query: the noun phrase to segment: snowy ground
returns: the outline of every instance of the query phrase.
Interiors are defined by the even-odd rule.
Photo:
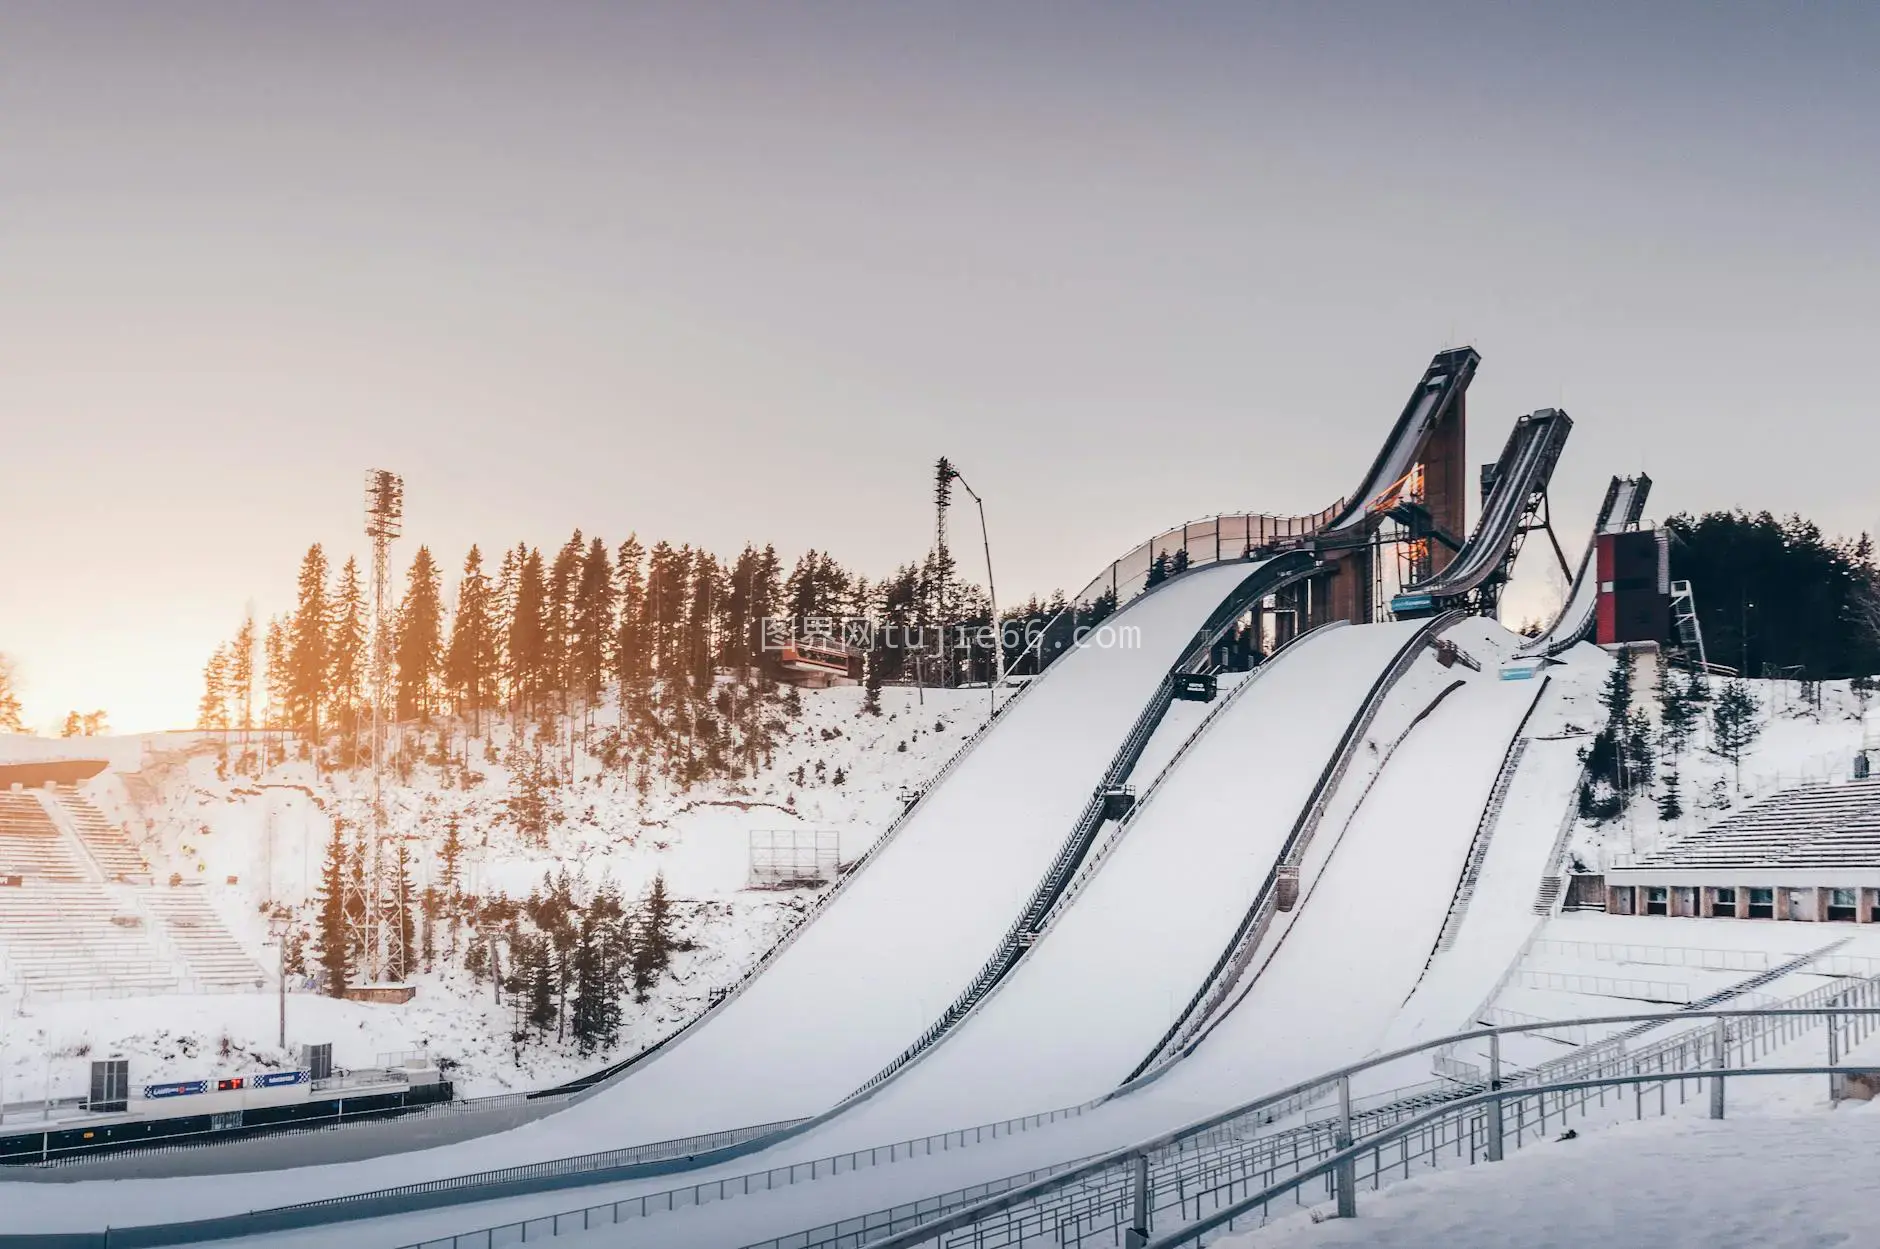
[[[1880,1109],[1870,1103],[1761,1116],[1741,1115],[1718,1122],[1684,1116],[1597,1128],[1568,1141],[1526,1146],[1505,1161],[1431,1174],[1360,1196],[1357,1220],[1312,1222],[1309,1214],[1288,1218],[1255,1232],[1214,1242],[1221,1249],[1510,1249],[1605,1249],[1631,1245],[1668,1249],[1817,1249],[1874,1244],[1880,1220],[1880,1197],[1872,1183],[1873,1158],[1880,1149]]]
[[[496,763],[474,742],[470,754],[482,779],[466,789],[427,767],[388,791],[391,824],[400,831],[423,832],[432,851],[453,816],[466,843],[466,891],[519,896],[564,867],[594,883],[609,878],[635,899],[660,872],[677,900],[678,939],[691,944],[643,1005],[630,1006],[619,1048],[587,1057],[554,1043],[511,1048],[512,1012],[447,958],[411,978],[418,996],[404,1007],[337,1001],[311,993],[289,993],[287,1051],[279,1048],[275,993],[24,1002],[0,996],[0,1101],[16,1103],[82,1093],[91,1057],[113,1053],[131,1058],[133,1082],[172,1080],[291,1064],[303,1041],[331,1041],[340,1066],[367,1067],[384,1054],[426,1049],[452,1063],[459,1095],[473,1096],[556,1084],[646,1045],[696,1013],[711,991],[735,981],[815,897],[816,890],[747,890],[750,832],[795,828],[836,831],[845,863],[859,855],[899,809],[901,788],[919,785],[984,721],[987,691],[883,689],[881,717],[862,714],[860,688],[802,691],[802,710],[768,770],[742,783],[706,783],[681,794],[656,785],[645,797],[583,758],[574,784],[561,790],[563,815],[542,846],[528,845],[502,816],[511,778],[501,761],[508,731],[495,730]],[[113,763],[86,790],[109,816],[128,824],[161,883],[173,873],[207,885],[223,921],[270,973],[279,957],[266,935],[265,907],[271,899],[309,913],[333,813],[346,813],[364,799],[365,777],[317,778],[305,763],[281,764],[259,779],[219,776],[213,746],[184,734],[72,742],[0,737],[0,760],[80,755]],[[157,802],[146,810],[134,803],[126,775],[149,781]],[[420,887],[437,869],[433,858],[420,857]],[[441,926],[435,940],[441,954],[451,939]]]
[[[1505,693],[1512,699],[1518,691],[1484,682],[1485,687],[1431,718],[1420,732],[1407,740],[1397,768],[1388,769],[1343,843],[1352,854],[1333,857],[1323,894],[1299,912],[1303,919],[1330,910],[1391,917],[1388,924],[1347,925],[1356,942],[1338,941],[1331,966],[1308,967],[1313,956],[1303,955],[1292,979],[1321,995],[1363,986],[1377,989],[1378,1004],[1395,1008],[1414,981],[1453,884],[1457,860],[1514,723],[1519,708],[1499,696]],[[848,1213],[943,1190],[954,1185],[994,1177],[1150,1135],[1207,1110],[1218,1109],[1226,1094],[1215,1081],[1189,1091],[1194,1099],[1176,1095],[1159,1100],[1131,1097],[1112,1104],[1103,1112],[938,1159],[904,1162],[877,1172],[863,1172],[745,1202],[733,1202],[684,1220],[686,1243],[721,1243],[712,1237],[734,1225],[768,1233],[816,1223],[821,1214],[835,1209]],[[1596,941],[1622,940],[1657,946],[1721,947],[1737,941],[1757,947],[1772,943],[1787,949],[1813,949],[1851,930],[1851,926],[1787,925],[1651,918],[1626,920],[1598,915],[1563,916],[1546,927],[1548,938]],[[1858,738],[1858,725],[1841,711],[1820,718],[1788,716],[1772,727],[1745,768],[1746,778],[1760,765],[1766,771],[1780,771],[1786,761],[1830,756]],[[525,1213],[532,1214],[606,1198],[673,1187],[673,1179],[607,1186],[583,1192],[578,1198],[516,1199],[484,1207],[410,1217],[410,1230],[426,1235],[470,1228]],[[1458,946],[1491,983],[1503,971],[1524,938],[1518,916],[1520,904],[1530,906],[1535,883],[1527,871],[1509,869],[1494,892],[1521,900],[1501,912],[1491,935]],[[1438,774],[1437,760],[1420,755],[1420,744],[1466,731],[1480,737],[1466,749],[1469,777],[1464,788],[1474,795],[1458,794],[1440,808],[1428,804],[1424,785],[1415,782],[1417,773]],[[1550,713],[1558,723],[1545,722],[1549,732],[1569,741],[1576,729],[1591,728],[1597,708],[1588,695],[1607,661],[1597,652],[1582,647],[1570,672],[1557,670],[1556,684],[1572,683],[1571,706]],[[1528,796],[1535,809],[1521,840],[1528,858],[1536,844],[1549,842],[1570,796],[1562,790],[1563,760],[1554,758]],[[676,835],[664,848],[653,845],[654,833],[640,833],[640,842],[611,842],[605,861],[622,872],[636,857],[681,855],[690,839],[708,836],[686,821],[697,814],[673,811],[666,826]],[[1414,917],[1396,914],[1400,903],[1382,886],[1384,871],[1362,871],[1356,884],[1344,878],[1368,860],[1392,864],[1390,871],[1407,878],[1427,871],[1432,880],[1442,876],[1442,898],[1423,899],[1422,892],[1436,893],[1435,884],[1418,893]],[[1555,997],[1528,999],[1537,1014],[1596,1014],[1648,1008],[1641,1003],[1593,994],[1558,993]],[[1700,971],[1588,966],[1583,974],[1686,981],[1693,996],[1741,977]],[[739,1174],[762,1167],[769,1159],[749,1159],[683,1178],[688,1183],[717,1174]],[[1360,1052],[1388,1033],[1393,1011],[1384,1011],[1364,1025],[1373,1040],[1356,1045]],[[1445,1023],[1448,1008],[1432,1011],[1417,1031],[1447,1032],[1462,1024],[1460,1019]],[[878,1140],[838,1141],[840,1121],[823,1134],[823,1151],[882,1143]],[[1391,983],[1382,986],[1377,972],[1377,951],[1387,945],[1392,961]],[[424,1157],[415,1154],[378,1169],[391,1179],[391,1172],[424,1167]],[[1769,988],[1771,992],[1797,993],[1819,981],[1793,977]],[[1579,973],[1581,969],[1552,955],[1536,969]],[[796,757],[801,762],[813,750],[830,751],[830,741],[816,736],[801,744],[808,749]],[[516,875],[524,885],[539,878],[542,860],[536,859]],[[1399,940],[1406,918],[1414,918],[1419,929],[1414,942]],[[670,879],[683,879],[675,858],[653,859],[665,863]],[[883,780],[879,790],[889,811],[893,805],[891,782]],[[1234,1100],[1272,1087],[1268,1080],[1258,1089],[1234,1089]],[[1335,1061],[1319,1053],[1306,1075]],[[1458,992],[1453,1002],[1472,1006],[1481,998]],[[696,869],[709,885],[711,872],[725,870],[705,864]],[[1275,1011],[1275,1022],[1300,1017],[1289,1010]],[[498,848],[504,854],[531,855],[520,847]],[[1538,715],[1527,731],[1540,733],[1544,722]],[[795,765],[780,759],[776,773],[783,774]],[[1686,777],[1696,774],[1702,764],[1686,764]],[[395,1240],[405,1231],[387,1226],[384,1230]],[[1178,1093],[1181,1080],[1170,1082],[1167,1092]],[[1704,925],[1703,931],[1683,931],[1684,925]],[[787,1152],[807,1159],[808,1151],[792,1149]],[[219,835],[218,830],[199,840],[206,844]],[[795,803],[801,810],[808,797],[799,795]],[[1304,994],[1297,1002],[1309,1006],[1313,999]],[[299,1178],[313,1181],[318,1172],[307,1172]],[[438,797],[439,804],[455,800],[455,795]],[[1522,992],[1547,993],[1555,991],[1523,988]],[[1483,655],[1492,672],[1493,653]],[[1401,977],[1394,969],[1398,960],[1404,964]],[[1687,783],[1687,796],[1701,788]],[[271,1027],[271,1016],[261,1015],[261,1022]],[[1484,889],[1494,876],[1485,870]],[[653,869],[642,864],[643,880]],[[599,864],[603,858],[594,850],[592,861]],[[1320,943],[1300,940],[1298,948]],[[833,796],[821,791],[816,796],[828,800]],[[1413,960],[1406,952],[1419,945]],[[928,767],[942,757],[937,750]],[[892,751],[883,740],[877,749]],[[136,1184],[113,1186],[131,1190]],[[906,724],[907,708],[899,709]],[[55,1212],[42,1209],[35,1217]],[[584,838],[577,845],[594,844]],[[726,1220],[721,1228],[713,1220]]]
[[[1871,695],[1863,700],[1846,681],[1819,683],[1819,706],[1803,699],[1797,681],[1757,680],[1746,682],[1759,706],[1760,735],[1742,760],[1740,783],[1735,766],[1709,750],[1708,722],[1700,723],[1689,745],[1676,761],[1685,813],[1671,822],[1660,819],[1656,801],[1663,788],[1664,758],[1660,758],[1652,790],[1636,797],[1621,817],[1601,823],[1582,821],[1576,829],[1571,847],[1589,872],[1645,854],[1710,827],[1750,803],[1785,789],[1848,779],[1855,754],[1863,748],[1863,710],[1880,706]],[[1595,698],[1585,708],[1579,727],[1589,732],[1599,727],[1605,714]],[[1584,645],[1569,654],[1576,657],[1592,649]],[[1708,704],[1699,708],[1707,722]]]

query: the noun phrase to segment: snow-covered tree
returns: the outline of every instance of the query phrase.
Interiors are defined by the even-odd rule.
[[[326,993],[336,998],[343,997],[350,982],[351,955],[353,942],[349,930],[347,908],[349,857],[342,826],[336,820],[321,871],[321,882],[316,923],[316,938],[318,961],[324,972]]]
[[[1731,679],[1713,705],[1711,721],[1712,751],[1732,764],[1735,774],[1737,790],[1741,790],[1741,758],[1760,736],[1761,728],[1759,709],[1756,700],[1747,683],[1740,679]]]

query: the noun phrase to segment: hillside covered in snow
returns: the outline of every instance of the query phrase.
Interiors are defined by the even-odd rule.
[[[890,822],[906,800],[987,717],[987,690],[882,689],[878,715],[865,709],[866,691],[853,687],[784,692],[773,755],[748,776],[682,785],[662,776],[634,777],[583,747],[583,725],[566,721],[517,728],[498,718],[466,738],[466,726],[404,729],[402,758],[382,796],[384,829],[404,851],[410,966],[378,970],[415,990],[407,1004],[339,1000],[324,994],[319,943],[324,868],[335,844],[355,854],[372,814],[369,770],[322,774],[291,756],[242,776],[232,766],[245,754],[258,763],[262,735],[182,734],[66,742],[0,737],[0,761],[82,754],[110,762],[82,791],[112,821],[122,826],[149,865],[153,888],[201,889],[221,922],[270,976],[253,991],[96,998],[13,994],[0,999],[0,1098],[13,1103],[79,1093],[90,1056],[127,1055],[140,1082],[292,1064],[302,1043],[331,1041],[340,1066],[375,1066],[386,1056],[424,1049],[445,1063],[463,1096],[547,1086],[635,1052],[677,1027],[743,973],[811,903],[823,886],[750,887],[753,842],[802,843],[850,864]],[[669,900],[666,964],[622,997],[614,1036],[604,1044],[575,1036],[573,975],[546,986],[528,983],[530,948],[545,941],[552,972],[566,972],[569,951],[554,948],[603,894],[616,899],[627,942],[657,879]],[[279,1048],[273,972],[288,961],[287,1051]],[[381,896],[396,891],[395,865],[380,863]],[[285,952],[269,933],[286,929]]]

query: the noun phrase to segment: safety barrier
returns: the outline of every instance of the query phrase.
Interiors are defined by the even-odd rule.
[[[1369,1059],[1168,1134],[1075,1166],[870,1244],[877,1249],[909,1249],[930,1244],[948,1249],[1128,1243],[1162,1249],[1198,1244],[1208,1232],[1251,1225],[1288,1204],[1333,1198],[1345,1214],[1354,1212],[1357,1192],[1452,1155],[1471,1162],[1499,1159],[1510,1142],[1518,1147],[1563,1126],[1569,1112],[1587,1118],[1595,1103],[1643,1116],[1653,1101],[1664,1114],[1700,1081],[1713,1081],[1711,1113],[1722,1117],[1721,1080],[1746,1074],[1833,1074],[1833,1096],[1842,1077],[1874,1068],[1840,1065],[1840,1055],[1880,1027],[1880,980],[1833,987],[1835,1002],[1759,1010],[1603,1016],[1478,1029]],[[1487,1039],[1492,1057],[1483,1085],[1407,1098],[1365,1117],[1352,1097],[1352,1078],[1434,1049]],[[1502,1071],[1498,1050],[1503,1036],[1629,1024],[1652,1028],[1702,1019],[1710,1022],[1633,1053],[1606,1051],[1575,1069],[1548,1063],[1527,1077]],[[1338,1108],[1323,1120],[1275,1135],[1254,1135],[1275,1108],[1305,1095],[1328,1095]],[[1752,1062],[1826,1024],[1827,1065],[1750,1068]],[[1183,1226],[1152,1241],[1155,1221],[1173,1218]],[[835,1242],[782,1239],[774,1244],[820,1249]],[[1615,1089],[1633,1092],[1623,1103],[1612,1096]]]

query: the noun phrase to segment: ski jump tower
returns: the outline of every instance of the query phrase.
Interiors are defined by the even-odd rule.
[[[1425,371],[1359,489],[1349,496],[1342,511],[1316,536],[1315,549],[1328,568],[1313,596],[1315,623],[1333,619],[1365,624],[1377,619],[1385,545],[1399,545],[1408,580],[1423,580],[1445,569],[1463,543],[1470,478],[1466,455],[1466,391],[1481,357],[1472,347],[1462,347],[1439,352]]]

